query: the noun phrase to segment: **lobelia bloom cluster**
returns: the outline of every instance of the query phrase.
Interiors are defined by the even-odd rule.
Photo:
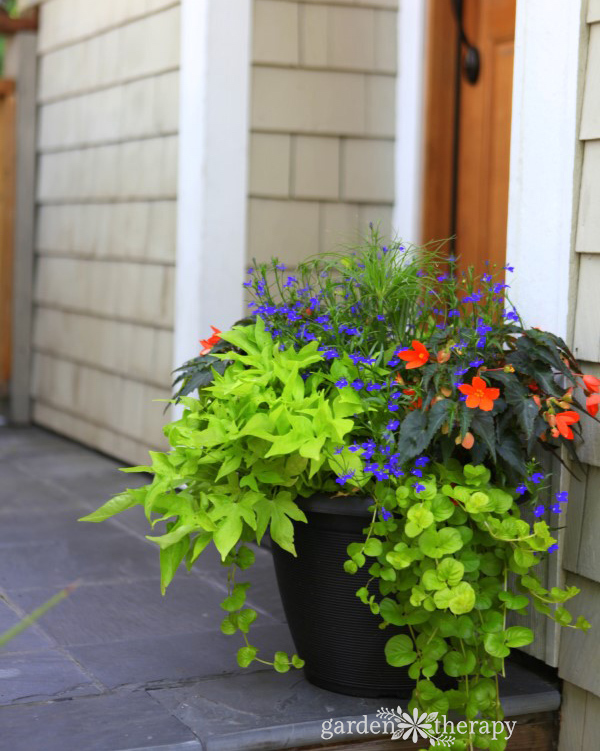
[[[498,481],[515,486],[515,499],[528,474],[524,458],[538,441],[556,449],[563,442],[573,440],[580,415],[571,408],[577,377],[586,393],[588,413],[594,417],[600,404],[600,380],[579,374],[573,357],[557,337],[525,327],[507,296],[509,288],[503,277],[515,270],[509,263],[500,270],[489,269],[478,278],[471,268],[461,275],[440,271],[440,254],[430,248],[424,253],[408,252],[405,243],[382,243],[374,231],[365,250],[348,255],[333,255],[304,263],[292,274],[276,259],[270,264],[254,264],[245,285],[252,293],[251,315],[264,321],[265,327],[282,351],[316,341],[323,360],[301,375],[307,384],[337,389],[346,402],[356,397],[369,409],[357,418],[352,444],[340,453],[335,484],[352,492],[369,490],[373,483],[392,482],[420,468],[409,463],[425,448],[436,462],[454,456],[472,462],[492,461]],[[573,385],[564,390],[553,374],[569,375]],[[404,286],[401,302],[396,292],[399,278]],[[429,441],[414,440],[414,432],[421,432]],[[551,363],[542,373],[538,364]]]

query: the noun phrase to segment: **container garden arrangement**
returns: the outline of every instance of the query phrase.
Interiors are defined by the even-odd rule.
[[[214,329],[200,356],[181,367],[178,380],[184,416],[164,427],[172,451],[151,454],[151,465],[129,469],[154,475],[148,486],[122,492],[84,520],[97,522],[140,504],[152,526],[164,521],[165,533],[147,537],[159,546],[163,592],[182,562],[190,569],[207,546],[214,543],[229,574],[221,631],[240,635],[239,666],[261,661],[281,672],[304,667],[308,679],[325,688],[355,695],[412,696],[409,707],[426,713],[455,711],[468,718],[502,719],[497,687],[510,651],[534,641],[530,628],[506,625],[510,610],[524,615],[532,607],[566,627],[588,630],[584,617],[573,618],[564,603],[578,593],[576,587],[545,589],[535,568],[558,548],[555,533],[568,493],[560,492],[548,503],[548,480],[535,457],[541,450],[553,453],[570,469],[576,465],[582,413],[595,417],[600,401],[600,381],[584,374],[561,338],[524,325],[508,298],[505,277],[514,270],[509,266],[476,277],[472,270],[462,275],[437,245],[422,248],[382,242],[374,229],[363,246],[350,253],[316,256],[291,273],[278,260],[249,269],[250,316],[227,333]],[[268,532],[272,541],[278,582],[298,655],[261,655],[252,644],[250,629],[258,614],[246,602],[249,585],[239,575],[254,563],[253,543],[260,543]],[[452,748],[504,748],[505,741],[483,734],[457,737]]]

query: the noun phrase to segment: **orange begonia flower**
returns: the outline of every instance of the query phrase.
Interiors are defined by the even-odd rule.
[[[461,393],[467,396],[466,406],[470,408],[479,408],[484,411],[491,411],[493,408],[493,401],[499,397],[500,393],[498,388],[490,388],[487,384],[481,377],[475,376],[472,380],[471,385],[466,384],[462,384],[457,388]]]
[[[556,428],[562,437],[569,439],[573,439],[574,435],[570,427],[573,424],[579,421],[580,419],[579,415],[574,410],[569,410],[556,414],[555,420],[556,424]]]
[[[203,339],[199,340],[203,347],[200,353],[202,355],[208,354],[211,350],[214,345],[220,340],[221,331],[215,327],[211,325],[213,332],[212,336],[207,339]]]
[[[585,385],[586,391],[591,392],[596,392],[596,393],[600,391],[600,379],[592,375],[583,375],[583,381]]]
[[[588,412],[591,416],[595,417],[598,412],[599,407],[600,403],[600,394],[596,393],[591,395],[587,397],[586,402],[586,408]]]
[[[410,405],[408,405],[408,410],[410,411],[421,408],[423,402],[422,397],[418,397],[412,401]],[[416,392],[412,389],[406,389],[402,391],[406,395],[411,396],[415,396]]]
[[[412,340],[412,349],[406,349],[397,353],[397,357],[407,362],[406,368],[409,369],[420,367],[428,362],[430,354],[423,344],[416,340]]]

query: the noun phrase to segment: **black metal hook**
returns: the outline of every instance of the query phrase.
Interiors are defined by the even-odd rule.
[[[463,60],[463,72],[468,82],[473,85],[477,82],[480,71],[480,54],[478,49],[469,40],[464,29],[462,15],[462,0],[452,0],[452,5],[459,29],[459,33],[461,44],[465,46],[466,50]]]

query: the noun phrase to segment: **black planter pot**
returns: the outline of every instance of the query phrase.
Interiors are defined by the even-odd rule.
[[[366,566],[354,575],[348,575],[343,569],[348,543],[365,540],[363,530],[369,523],[370,514],[367,510],[373,502],[364,498],[336,498],[315,496],[300,503],[307,516],[308,524],[295,523],[296,558],[276,545],[272,545],[276,574],[286,616],[298,654],[305,660],[305,675],[311,683],[334,692],[355,696],[407,698],[416,684],[408,675],[407,668],[394,668],[385,661],[384,648],[389,638],[403,629],[391,627],[382,630],[377,627],[381,621],[354,594],[370,578]]]

